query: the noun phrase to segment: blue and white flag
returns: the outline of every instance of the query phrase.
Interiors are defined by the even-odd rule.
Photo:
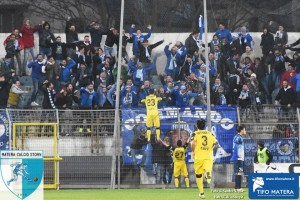
[[[204,32],[204,17],[201,15],[200,14],[198,22],[199,24],[198,28],[199,26],[199,33],[198,40],[201,41],[202,41],[202,36]]]
[[[191,133],[195,131],[194,126],[197,120],[201,118],[206,119],[207,115],[206,107],[202,106],[182,108],[177,113],[177,108],[171,107],[167,107],[159,110],[161,137],[162,138],[167,135],[170,137],[171,143],[174,148],[178,139],[180,139],[184,142],[190,137]],[[216,137],[219,143],[220,147],[215,153],[215,162],[230,162],[232,147],[232,142],[236,129],[235,124],[237,120],[235,107],[221,106],[212,106],[211,117],[212,127],[211,131]],[[134,109],[122,109],[122,126],[123,148],[123,160],[124,164],[133,164],[132,159],[129,153],[130,149],[130,146],[134,141],[136,137],[134,131],[134,126],[145,126],[146,117],[147,117],[145,108],[136,108]],[[146,165],[151,165],[151,144],[143,146],[143,150],[146,151]],[[190,152],[188,152],[186,160],[189,164],[193,162]],[[141,160],[142,156],[141,154],[136,157],[137,163]],[[179,134],[178,129],[182,130]]]

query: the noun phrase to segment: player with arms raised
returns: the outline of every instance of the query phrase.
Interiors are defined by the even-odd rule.
[[[203,119],[199,119],[201,120],[197,120],[197,126],[198,130],[194,132],[194,140],[192,144],[192,152],[194,156],[194,168],[196,176],[196,181],[200,194],[199,192],[199,197],[203,199],[205,198],[204,194],[203,181],[204,174],[209,184],[211,181],[211,177],[214,157],[213,154],[214,149],[218,148],[218,144],[217,140],[214,135],[210,132],[205,130],[206,121]]]
[[[147,137],[148,143],[150,140],[151,130],[150,130],[152,126],[156,127],[156,139],[158,140],[160,137],[160,120],[158,112],[158,101],[162,100],[162,98],[161,97],[157,97],[154,93],[154,89],[150,89],[149,92],[150,94],[144,99],[140,101],[143,102],[146,104],[147,116],[146,120],[147,132]]]
[[[179,188],[179,176],[181,175],[183,176],[185,180],[186,188],[189,188],[190,186],[189,178],[188,176],[188,172],[185,160],[186,156],[186,149],[188,146],[191,139],[190,137],[184,145],[182,144],[182,140],[178,140],[177,142],[177,146],[178,147],[174,148],[170,145],[160,139],[159,140],[161,143],[172,151],[173,151],[173,156],[174,168],[173,172],[174,178],[175,187],[178,188]]]

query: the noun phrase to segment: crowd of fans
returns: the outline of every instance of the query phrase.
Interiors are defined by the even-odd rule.
[[[157,67],[164,67],[164,72],[159,75],[161,86],[155,85],[156,94],[163,99],[159,106],[174,106],[181,107],[197,105],[206,105],[207,96],[211,96],[211,105],[239,105],[242,109],[251,105],[270,104],[275,103],[289,108],[300,103],[300,61],[299,48],[293,48],[300,43],[300,39],[294,43],[288,45],[288,35],[281,24],[277,30],[268,31],[273,27],[265,27],[261,36],[261,44],[255,44],[251,35],[245,27],[241,27],[239,33],[232,33],[220,22],[218,29],[209,43],[208,66],[205,64],[203,44],[198,40],[199,32],[195,31],[184,41],[175,41],[166,45],[164,49],[166,66],[156,66],[152,58],[152,50],[158,46],[164,44],[164,39],[151,45],[148,40],[151,36],[151,26],[147,26],[147,33],[143,33],[132,24],[128,33],[120,33],[116,28],[104,29],[100,23],[92,22],[87,28],[91,34],[84,36],[84,40],[79,40],[75,25],[70,17],[66,20],[66,43],[62,42],[60,35],[55,37],[51,31],[50,24],[44,21],[34,27],[28,19],[20,29],[15,29],[4,41],[6,56],[0,62],[0,107],[17,107],[21,95],[28,92],[21,89],[19,77],[26,76],[27,68],[31,68],[32,87],[31,106],[40,106],[36,101],[38,93],[43,93],[44,97],[42,105],[43,109],[70,108],[75,105],[82,109],[99,109],[114,108],[116,96],[120,95],[120,106],[129,108],[143,106],[141,102],[149,93],[150,89],[154,87],[152,79]],[[116,85],[117,64],[114,52],[114,45],[119,47],[119,34],[123,36],[122,50],[121,85]],[[34,35],[37,31],[39,36],[39,54],[35,53]],[[133,43],[132,52],[133,56],[129,58],[125,48],[128,42]],[[253,51],[253,45],[260,45],[263,53],[262,58]],[[207,95],[206,76],[210,76],[210,95]],[[291,58],[286,55],[285,49],[296,51]],[[281,88],[276,96],[275,102],[271,101],[273,91],[277,92]],[[105,45],[101,46],[102,35],[106,35]],[[120,94],[116,94],[116,88],[120,87]],[[34,61],[28,63],[30,54]],[[24,57],[22,61],[20,52],[23,51]],[[207,66],[210,74],[205,74]]]

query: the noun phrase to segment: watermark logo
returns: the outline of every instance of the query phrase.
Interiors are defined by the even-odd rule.
[[[44,168],[43,151],[1,151],[0,154],[0,178],[0,188],[1,196],[4,195],[6,200],[24,199],[29,200],[43,200],[43,182]]]
[[[249,174],[249,198],[252,199],[298,199],[299,193],[299,178],[298,174],[288,173],[257,173],[255,174]]]

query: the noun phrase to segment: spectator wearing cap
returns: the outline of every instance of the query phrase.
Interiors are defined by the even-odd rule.
[[[227,42],[230,44],[232,41],[232,36],[229,30],[225,28],[225,24],[223,23],[219,23],[218,29],[215,33],[215,35],[217,35],[220,42],[222,38],[226,38]]]
[[[50,28],[50,24],[46,21],[42,21],[42,22],[40,26],[38,31],[39,37],[39,53],[42,54],[43,58],[44,58],[51,55],[51,49],[49,45],[49,43],[52,39],[53,43],[56,40],[53,33],[51,32]]]
[[[187,107],[189,106],[190,98],[193,97],[197,97],[201,95],[199,94],[190,92],[192,91],[186,91],[186,87],[185,85],[181,85],[179,90],[178,86],[175,87],[175,90],[172,91],[172,93],[175,97],[175,103],[177,107]]]
[[[129,32],[131,39],[132,37],[133,47],[133,55],[138,56],[140,55],[140,50],[138,44],[138,42],[143,42],[144,40],[148,40],[150,38],[151,34],[151,25],[147,26],[148,30],[147,34],[142,34],[141,30],[139,28],[134,34],[135,28],[135,24],[132,24],[130,29]]]
[[[38,106],[39,104],[35,102],[37,95],[39,91],[39,85],[41,85],[43,83],[44,79],[42,72],[42,69],[45,68],[46,61],[41,54],[38,54],[37,57],[36,61],[32,62],[28,64],[28,68],[30,68],[32,69],[31,73],[33,88],[33,90],[31,98],[31,106]]]
[[[148,79],[148,77],[153,69],[154,69],[154,65],[152,64],[151,64],[147,66],[143,66],[141,62],[140,62],[136,65],[134,64],[132,60],[130,60],[128,64],[129,69],[132,71],[133,75],[133,82],[134,84],[138,89],[139,92],[139,89],[144,82],[144,81]]]
[[[115,43],[119,49],[119,34],[117,29],[113,28],[111,28],[107,33],[107,37],[105,42],[104,49],[105,55],[111,57],[113,56],[113,47]]]
[[[26,20],[26,21],[22,26],[21,28],[22,38],[24,46],[24,57],[23,64],[22,75],[26,75],[26,70],[29,54],[31,54],[32,59],[34,59],[36,58],[36,54],[34,46],[34,33],[38,31],[39,29],[39,25],[37,25],[33,27],[31,27],[31,23],[30,20]]]
[[[177,51],[177,47],[175,46],[172,47],[170,51],[169,48],[169,47],[172,43],[170,42],[169,44],[165,46],[164,51],[167,58],[167,60],[164,72],[165,72],[167,76],[170,76],[175,77],[175,69],[181,66],[178,66],[178,62],[180,61],[180,55]]]
[[[54,87],[53,83],[46,80],[44,83],[39,86],[39,88],[42,92],[44,96],[42,104],[42,108],[45,109],[55,109],[56,107],[54,101],[54,99],[56,92],[54,89]]]
[[[20,98],[22,94],[28,93],[28,91],[25,91],[20,88],[21,83],[18,80],[14,82],[11,87],[9,94],[7,107],[10,107],[17,108]]]
[[[127,85],[123,91],[122,89],[121,95],[121,99],[122,107],[126,108],[130,108],[137,107],[138,105],[138,100],[136,92],[132,91],[132,90],[131,86]]]
[[[286,80],[283,81],[283,86],[279,91],[275,98],[275,105],[281,105],[281,108],[280,117],[282,117],[282,120],[287,119],[288,116],[291,115],[292,107],[295,100],[295,94],[293,89],[288,85],[288,81]]]
[[[239,41],[241,45],[242,49],[242,53],[245,53],[246,46],[250,46],[252,48],[253,45],[254,47],[254,41],[252,37],[248,31],[247,33],[247,28],[244,26],[243,25],[240,29],[240,32],[238,33],[239,39]]]
[[[283,75],[280,82],[280,86],[283,87],[283,81],[287,81],[288,85],[293,89],[295,90],[295,85],[294,83],[290,81],[290,77],[294,77],[296,76],[296,72],[291,64],[288,64],[288,67],[286,71]]]
[[[185,41],[185,45],[187,49],[187,54],[192,56],[193,54],[194,56],[195,52],[198,52],[199,48],[197,41],[198,40],[199,32],[200,31],[194,31],[194,33],[193,31]]]

